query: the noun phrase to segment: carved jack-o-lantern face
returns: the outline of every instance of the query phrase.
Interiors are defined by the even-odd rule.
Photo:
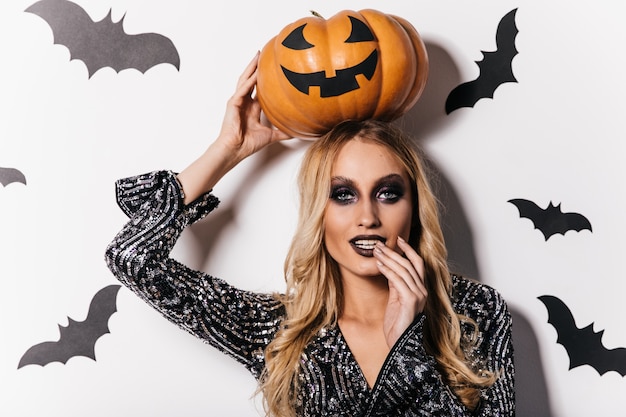
[[[361,120],[369,118],[392,120],[401,115],[413,105],[421,93],[427,76],[428,62],[425,48],[415,29],[406,20],[373,10],[351,11],[347,10],[338,13],[330,19],[314,16],[301,19],[287,26],[263,48],[259,61],[257,92],[262,108],[268,119],[278,128],[296,137],[313,138],[320,136],[344,119]]]
[[[336,75],[328,78],[325,71],[321,71],[306,73],[300,73],[292,71],[281,65],[282,71],[289,82],[297,89],[305,94],[309,94],[309,87],[314,86],[319,87],[321,97],[329,97],[338,96],[359,88],[356,75],[363,75],[368,80],[372,79],[378,63],[378,51],[374,49],[364,60],[349,67],[334,70]],[[350,35],[344,40],[344,44],[350,44],[375,41],[374,34],[364,22],[352,16],[348,16],[351,26]],[[282,46],[294,50],[305,50],[317,47],[305,39],[304,34],[306,23],[294,29],[283,41]]]

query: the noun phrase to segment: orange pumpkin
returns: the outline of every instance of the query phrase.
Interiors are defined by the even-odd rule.
[[[300,19],[288,25],[265,45],[260,54],[258,69],[257,95],[264,113],[273,125],[295,137],[306,138],[315,138],[325,133],[342,120],[362,120],[371,118],[388,121],[398,118],[414,105],[424,88],[428,71],[428,60],[425,47],[416,29],[405,19],[374,10],[368,9],[359,11],[343,10],[327,20],[316,15]]]

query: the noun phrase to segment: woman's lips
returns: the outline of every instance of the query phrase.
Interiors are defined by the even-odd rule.
[[[373,257],[373,253],[376,243],[379,242],[385,243],[386,239],[380,236],[374,235],[362,235],[354,238],[350,240],[350,244],[357,254],[366,257]]]

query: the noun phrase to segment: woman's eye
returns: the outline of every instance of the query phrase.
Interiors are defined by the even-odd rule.
[[[383,202],[392,203],[398,201],[404,194],[402,188],[390,187],[385,187],[380,189],[376,195],[377,199]]]
[[[332,189],[330,197],[332,200],[341,204],[347,204],[353,202],[356,198],[356,193],[350,189],[343,187]]]

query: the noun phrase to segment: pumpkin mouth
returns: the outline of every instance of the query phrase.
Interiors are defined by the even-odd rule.
[[[378,63],[378,53],[375,49],[367,58],[357,65],[348,68],[336,70],[336,75],[333,77],[326,77],[324,71],[309,73],[299,73],[291,71],[281,65],[284,74],[287,79],[296,89],[305,94],[309,95],[309,90],[311,86],[316,86],[320,87],[320,96],[324,98],[338,96],[360,88],[355,76],[362,74],[368,81],[372,79]]]

